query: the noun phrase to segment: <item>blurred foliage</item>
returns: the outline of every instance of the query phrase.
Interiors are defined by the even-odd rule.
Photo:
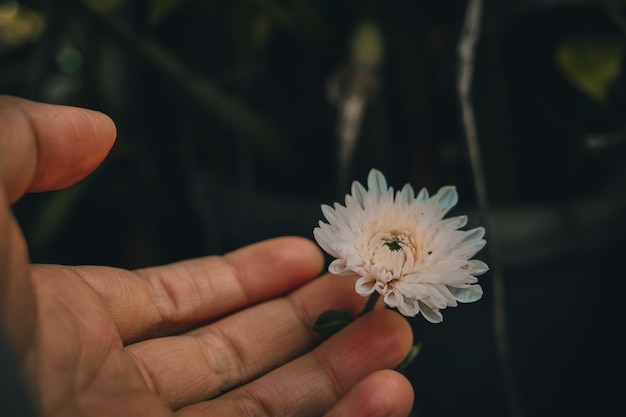
[[[81,0],[85,5],[92,10],[99,13],[108,13],[113,12],[121,8],[126,2],[126,0]],[[158,1],[160,2],[155,2],[157,7],[153,7],[155,9],[161,9],[164,7],[158,7],[163,3],[167,3],[162,1]]]
[[[34,10],[18,6],[17,2],[11,1],[6,1],[0,5],[0,53],[10,48],[16,47],[28,42],[35,41],[42,35],[45,25],[45,19],[41,14]]]
[[[557,61],[561,69],[569,80],[579,89],[591,98],[601,104],[605,103],[611,91],[613,84],[618,78],[622,70],[624,53],[624,37],[601,37],[589,35],[583,35],[566,39],[557,48]]]
[[[83,0],[59,4],[33,0],[3,2],[0,8],[0,91],[33,99],[96,108],[109,114],[118,124],[119,140],[104,165],[89,180],[92,184],[77,191],[30,196],[18,206],[35,259],[83,262],[105,262],[130,266],[157,263],[210,252],[222,252],[257,239],[283,233],[309,235],[317,219],[317,204],[334,200],[348,188],[339,180],[338,161],[339,101],[346,88],[362,88],[363,118],[355,118],[359,134],[348,178],[362,179],[372,166],[383,170],[393,185],[408,182],[434,190],[443,184],[456,184],[466,205],[474,201],[455,89],[456,45],[465,2],[401,1],[392,5],[381,1],[245,0],[226,2],[191,0]],[[562,1],[554,3],[510,1],[488,4],[477,58],[474,97],[490,197],[496,205],[525,201],[555,201],[593,194],[610,178],[614,164],[605,162],[620,152],[591,152],[585,146],[585,135],[601,135],[624,130],[624,21],[621,2]],[[88,229],[103,234],[102,242],[121,246],[106,258],[92,247],[53,244],[62,236],[79,242]],[[77,225],[67,230],[60,227],[67,212],[77,213]],[[87,212],[113,222],[99,228]]]

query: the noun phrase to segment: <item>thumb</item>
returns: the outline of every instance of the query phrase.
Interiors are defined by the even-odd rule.
[[[7,96],[0,96],[0,323],[21,358],[33,339],[36,316],[36,305],[32,285],[30,281],[27,248],[22,234],[9,208],[24,192],[51,190],[66,187],[82,179],[98,166],[112,147],[117,132],[111,119],[101,113],[72,107],[44,104]]]
[[[53,190],[67,187],[82,179],[94,170],[108,154],[114,142],[116,135],[115,125],[109,117],[99,112],[80,108],[39,103],[10,96],[0,96],[0,183],[10,203],[15,202],[24,192]]]

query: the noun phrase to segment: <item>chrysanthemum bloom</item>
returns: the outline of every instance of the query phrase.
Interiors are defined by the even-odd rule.
[[[440,310],[462,303],[473,302],[481,298],[483,292],[476,277],[489,269],[483,261],[471,259],[486,243],[484,239],[485,230],[481,226],[467,231],[459,230],[467,224],[467,216],[442,219],[458,201],[458,194],[453,186],[442,187],[432,198],[424,188],[416,196],[411,185],[407,184],[394,194],[393,188],[388,188],[384,175],[377,170],[371,170],[367,182],[367,190],[358,182],[353,182],[351,195],[346,195],[345,206],[335,202],[334,207],[322,204],[322,211],[328,223],[320,222],[313,232],[316,240],[322,249],[335,258],[329,266],[329,272],[343,276],[359,276],[355,288],[360,295],[367,296],[377,292],[382,295],[386,304],[406,316],[414,317],[421,312],[427,320],[434,323],[441,322],[443,318]]]

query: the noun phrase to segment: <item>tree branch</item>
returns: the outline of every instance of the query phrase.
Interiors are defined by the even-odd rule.
[[[480,36],[483,5],[483,0],[468,0],[465,17],[458,45],[458,62],[457,85],[463,123],[475,190],[479,211],[488,234],[490,242],[489,247],[493,287],[493,296],[494,336],[502,373],[503,381],[507,397],[510,416],[515,417],[523,417],[519,394],[516,386],[510,352],[506,326],[505,293],[501,258],[494,219],[490,209],[487,189],[484,176],[471,95],[476,45]]]

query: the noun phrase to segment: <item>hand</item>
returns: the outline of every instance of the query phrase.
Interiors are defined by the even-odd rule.
[[[299,238],[280,238],[249,246],[220,257],[205,257],[164,266],[133,271],[91,266],[29,265],[26,244],[9,207],[25,192],[60,189],[85,177],[106,157],[116,135],[113,122],[101,113],[70,107],[47,105],[10,97],[0,97],[0,321],[23,365],[33,393],[44,415],[161,416],[405,416],[410,413],[413,395],[410,383],[401,375],[391,370],[403,360],[413,341],[407,321],[395,312],[380,309],[366,315],[327,340],[311,331],[313,322],[323,310],[341,308],[357,313],[366,301],[355,293],[353,280],[325,275],[314,279],[322,268],[323,256],[312,242]]]

